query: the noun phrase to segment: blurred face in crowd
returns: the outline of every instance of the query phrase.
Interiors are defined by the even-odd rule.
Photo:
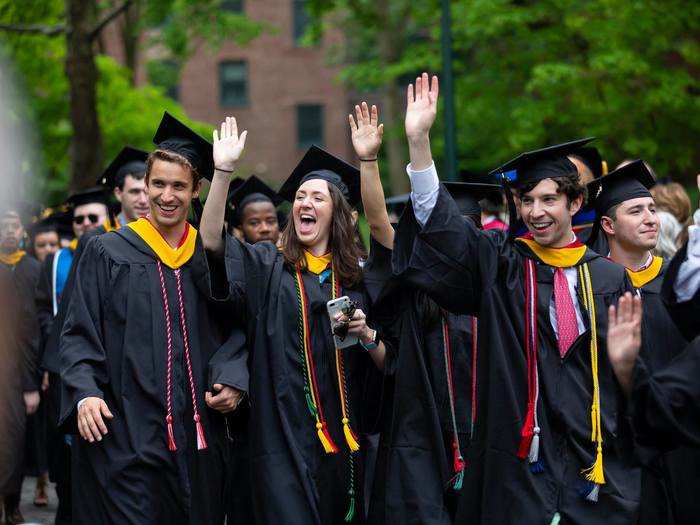
[[[199,184],[194,189],[192,170],[176,162],[172,162],[157,158],[153,161],[147,181],[148,195],[151,219],[158,228],[169,229],[175,227],[186,221],[191,201],[199,196]]]
[[[102,203],[90,203],[81,205],[75,207],[73,215],[73,230],[76,238],[80,238],[83,234],[100,226],[107,220],[108,211],[106,205]]]
[[[57,252],[60,247],[60,243],[58,233],[55,231],[46,231],[44,232],[38,233],[34,236],[33,247],[36,258],[42,263],[48,255]]]
[[[242,210],[240,227],[245,237],[246,241],[252,244],[262,241],[270,241],[274,243],[278,241],[280,233],[277,215],[274,205],[271,202],[260,201],[247,204]]]
[[[141,217],[145,217],[149,212],[149,206],[146,182],[144,177],[136,178],[128,174],[124,180],[123,188],[116,187],[114,190],[114,195],[121,204],[122,212],[127,222],[131,222]]]
[[[655,248],[657,244],[660,224],[653,198],[649,197],[641,197],[622,202],[601,219],[601,226],[607,235],[610,241],[619,244],[621,248],[631,252],[647,251]]]
[[[333,203],[327,181],[320,179],[312,179],[303,183],[297,191],[292,210],[292,216],[297,236],[302,244],[308,248],[324,243],[328,243],[330,236],[330,229],[333,211]]]
[[[570,203],[566,195],[559,193],[559,185],[553,179],[543,179],[532,190],[522,195],[519,208],[521,217],[536,242],[542,246],[551,247],[563,247],[571,242],[571,223],[573,215],[580,209],[583,198],[579,197]]]
[[[19,248],[25,232],[18,215],[14,212],[8,212],[0,220],[0,250],[5,253],[12,253],[18,250]]]
[[[580,182],[582,185],[586,185],[594,180],[594,176],[592,172],[588,166],[582,161],[577,157],[573,156],[569,156],[568,159],[576,166],[579,177]]]

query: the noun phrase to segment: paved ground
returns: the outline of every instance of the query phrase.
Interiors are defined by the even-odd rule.
[[[35,523],[45,525],[49,525],[53,524],[53,519],[55,514],[57,502],[55,491],[52,483],[48,490],[49,498],[49,506],[41,508],[33,506],[34,492],[36,484],[36,478],[31,478],[25,478],[23,486],[21,508],[22,512],[27,523]]]

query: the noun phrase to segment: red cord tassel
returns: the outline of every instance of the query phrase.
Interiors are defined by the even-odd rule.
[[[173,452],[177,450],[174,434],[173,423],[172,416],[168,415],[166,418],[167,428],[167,437],[168,449]]]
[[[521,459],[528,458],[534,433],[534,403],[528,401],[528,407],[525,421],[521,430],[521,440],[517,456]]]
[[[195,415],[194,418],[196,426],[197,440],[197,446],[198,450],[203,450],[207,448],[207,444],[202,424],[201,423],[199,415]]]
[[[458,473],[464,470],[465,466],[465,462],[462,456],[460,451],[459,446],[455,439],[453,442],[453,461],[454,473]]]

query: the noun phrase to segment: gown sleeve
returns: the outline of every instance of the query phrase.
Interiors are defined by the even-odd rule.
[[[248,358],[249,354],[244,331],[236,326],[231,332],[229,336],[224,343],[211,358],[209,362],[209,385],[217,383],[229,386],[243,392],[249,392],[249,381]]]
[[[47,370],[58,373],[57,362],[52,365],[51,358],[56,357],[48,355],[46,348],[46,343],[53,319],[52,290],[52,266],[54,254],[47,257],[41,266],[35,294],[35,308],[40,336],[40,340],[42,361],[42,367]]]
[[[468,219],[462,216],[455,202],[441,184],[437,203],[423,229],[417,222],[410,203],[403,214],[397,230],[392,263],[394,274],[400,276],[408,283],[424,291],[442,307],[457,314],[476,314],[479,306],[485,274],[496,269],[498,261],[498,248],[505,235],[488,235],[481,231]]]
[[[85,397],[96,397],[103,398],[102,386],[108,382],[108,374],[106,366],[106,356],[103,340],[103,307],[109,286],[109,262],[99,238],[90,241],[80,259],[70,302],[68,306],[59,349],[61,383],[61,408],[59,424],[64,424],[72,415],[78,402]]]
[[[652,447],[659,450],[668,450],[681,446],[700,447],[700,378],[700,338],[697,338],[677,357],[666,367],[652,375],[642,360],[638,360],[635,371],[635,380],[631,403],[631,411],[632,423],[636,441],[643,445]]]
[[[670,313],[680,331],[687,340],[693,340],[696,336],[700,334],[700,323],[697,321],[700,317],[700,290],[686,290],[687,294],[690,298],[686,300],[680,300],[676,292],[677,286],[677,282],[681,268],[688,259],[688,243],[678,250],[678,251],[671,261],[666,272],[662,289],[662,295]]]

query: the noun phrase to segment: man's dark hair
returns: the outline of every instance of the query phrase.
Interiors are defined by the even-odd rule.
[[[145,178],[145,170],[140,172],[130,173],[124,173],[118,174],[115,178],[115,187],[118,187],[120,191],[123,191],[126,177],[130,176],[136,180],[141,180]]]
[[[616,220],[616,214],[618,210],[622,203],[619,203],[609,208],[603,215],[608,217],[614,221]]]
[[[573,174],[551,178],[557,185],[557,193],[565,195],[569,205],[580,196],[583,196],[584,203],[587,198],[587,188],[580,183],[580,179],[578,173]],[[515,187],[519,199],[522,199],[525,194],[533,190],[541,180],[529,181]]]

